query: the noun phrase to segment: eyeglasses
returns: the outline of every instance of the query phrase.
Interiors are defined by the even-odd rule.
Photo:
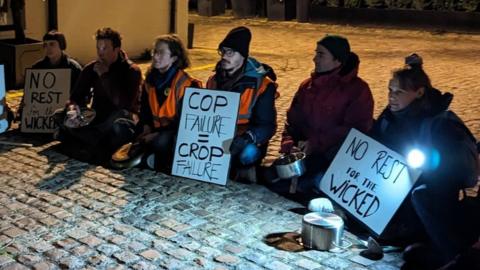
[[[232,57],[235,53],[235,51],[229,48],[220,48],[222,49],[218,49],[218,51],[217,51],[219,55],[224,56],[224,55],[228,57]]]
[[[166,55],[171,53],[165,50],[153,50],[152,49],[151,54],[152,57],[156,55],[161,56],[163,56]]]

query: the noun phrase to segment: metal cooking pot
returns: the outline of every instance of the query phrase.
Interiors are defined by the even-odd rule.
[[[274,165],[279,178],[283,179],[287,179],[297,177],[299,177],[305,173],[305,167],[304,163],[305,153],[301,152],[291,153],[292,154],[283,155],[274,161],[273,165]]]
[[[328,251],[336,247],[341,247],[344,228],[344,223],[341,217],[333,213],[314,212],[307,214],[303,217],[302,226],[302,241],[305,248]]]

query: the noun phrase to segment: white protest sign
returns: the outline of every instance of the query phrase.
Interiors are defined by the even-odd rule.
[[[320,183],[320,189],[341,206],[376,233],[380,235],[411,189],[421,173],[418,169],[411,169],[407,164],[404,157],[356,130],[352,128]]]
[[[230,164],[230,157],[229,148],[235,133],[240,98],[240,94],[231,92],[212,90],[191,88],[187,88],[183,100],[182,112],[179,127],[175,151],[172,173],[174,175],[217,184],[225,185],[227,180]]]
[[[22,114],[21,132],[44,133],[54,132],[56,126],[53,117],[53,113],[58,109],[64,107],[69,97],[70,89],[71,69],[27,69],[26,73],[24,95],[24,106]]]
[[[6,131],[8,127],[7,115],[6,104],[6,89],[5,80],[4,65],[0,65],[0,133],[2,133]]]

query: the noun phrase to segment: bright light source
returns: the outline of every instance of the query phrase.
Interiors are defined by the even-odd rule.
[[[407,156],[407,161],[410,167],[414,168],[418,168],[422,166],[424,164],[425,160],[425,156],[423,152],[417,149],[414,149],[410,151]]]

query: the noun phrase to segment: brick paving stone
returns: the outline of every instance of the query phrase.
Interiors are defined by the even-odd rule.
[[[79,238],[79,242],[83,243],[91,247],[95,247],[104,242],[100,239],[92,235],[90,235],[80,239]]]
[[[50,262],[43,261],[38,263],[32,266],[33,270],[53,270],[58,269],[54,264]]]
[[[139,260],[140,258],[133,253],[128,251],[124,251],[122,252],[121,252],[113,254],[113,257],[124,263],[129,264],[133,263]]]
[[[296,260],[295,264],[300,267],[306,269],[310,270],[315,269],[321,268],[321,266],[320,264],[310,260],[305,259],[301,259],[297,261]]]
[[[69,238],[64,239],[60,240],[55,243],[56,245],[65,249],[68,250],[81,244],[78,243],[78,242],[73,239]]]
[[[132,269],[139,270],[157,270],[158,268],[158,266],[154,265],[144,261],[140,261],[131,266]]]
[[[135,253],[137,253],[145,250],[147,247],[143,244],[137,241],[135,241],[128,244],[128,248],[134,252]]]
[[[27,233],[26,231],[21,229],[17,227],[13,227],[1,232],[3,233],[3,234],[11,238],[14,238],[22,236]]]
[[[118,235],[111,235],[106,238],[106,240],[112,243],[120,246],[127,243],[128,241],[128,239],[122,236]]]
[[[86,260],[89,264],[100,269],[104,267],[113,263],[113,260],[106,256],[102,254],[95,254],[95,255],[88,257]]]
[[[109,256],[121,250],[120,247],[117,246],[112,244],[102,244],[98,246],[97,245],[97,250],[108,256]]]
[[[30,266],[31,266],[38,262],[42,260],[41,257],[37,256],[38,255],[25,254],[23,255],[18,256],[17,261],[25,265]]]
[[[155,231],[155,234],[160,237],[165,238],[167,239],[175,236],[176,234],[177,233],[173,231],[168,229],[159,229]]]
[[[351,263],[346,260],[346,259],[336,257],[332,257],[322,261],[321,260],[321,264],[329,267],[335,269],[349,269]]]
[[[156,250],[152,249],[150,249],[138,254],[148,260],[152,261],[157,259],[161,257],[162,256],[161,253]]]
[[[177,259],[185,261],[186,260],[190,260],[194,258],[195,256],[195,254],[187,250],[180,248],[176,249],[174,249],[166,250],[165,252],[170,255]]]
[[[45,252],[44,255],[51,260],[55,262],[59,261],[61,258],[66,257],[69,253],[64,250],[55,248],[53,249],[51,249]]]
[[[95,253],[95,251],[88,246],[86,245],[81,245],[76,247],[69,251],[72,253],[72,254],[78,257],[90,256],[91,255]]]
[[[78,269],[84,266],[85,264],[84,260],[73,256],[68,256],[61,259],[60,258],[59,264],[60,268],[65,269]]]
[[[290,266],[280,261],[270,261],[263,266],[268,269],[282,270],[286,270],[295,269]]]
[[[213,259],[218,262],[223,263],[230,265],[234,265],[239,262],[239,258],[232,255],[227,254],[224,254],[217,256]]]
[[[8,264],[13,262],[15,261],[11,256],[5,255],[0,255],[0,267],[1,267]]]
[[[2,267],[2,270],[28,270],[29,268],[21,264],[17,263],[13,263]]]

